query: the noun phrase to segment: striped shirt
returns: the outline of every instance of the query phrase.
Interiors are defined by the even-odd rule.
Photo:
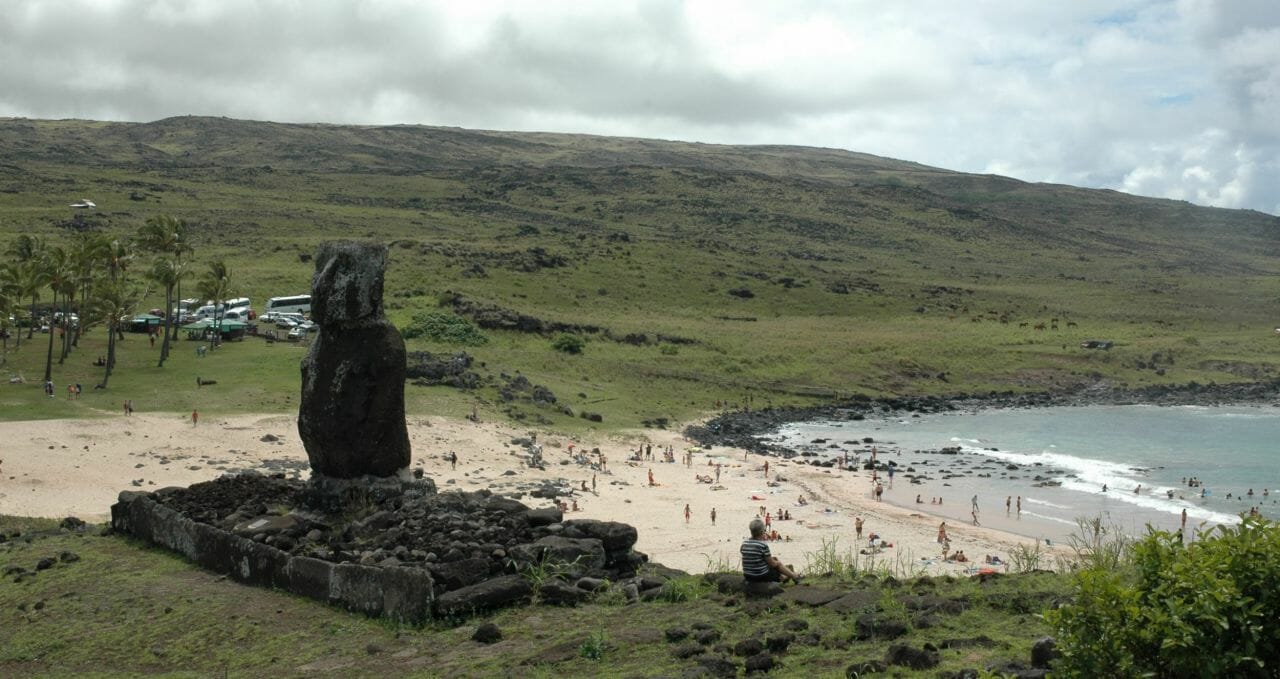
[[[766,559],[770,556],[770,550],[767,544],[763,541],[755,539],[746,539],[740,548],[744,577],[761,577],[769,574],[771,570]]]

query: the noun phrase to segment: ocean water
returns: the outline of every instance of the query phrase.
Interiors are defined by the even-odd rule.
[[[1269,518],[1280,519],[1280,408],[1269,406],[1197,407],[1099,406],[1001,410],[860,421],[794,423],[764,437],[772,442],[825,457],[859,455],[864,462],[875,444],[882,462],[895,461],[899,470],[885,500],[957,522],[969,523],[972,495],[979,497],[979,520],[985,525],[1034,537],[1064,539],[1074,531],[1078,519],[1100,517],[1107,524],[1137,535],[1149,525],[1176,531],[1186,508],[1189,532],[1239,522],[1239,514],[1255,507]],[[1005,498],[1022,498],[1022,514],[1005,510]],[[916,484],[905,478],[909,466],[930,479]],[[1062,482],[1058,487],[1037,487],[1036,475]],[[921,452],[958,446],[957,456]],[[869,472],[860,472],[849,482],[870,485]],[[1204,489],[1187,487],[1185,477],[1202,480]],[[933,497],[943,497],[942,506],[929,504]],[[914,503],[918,493],[924,504]]]

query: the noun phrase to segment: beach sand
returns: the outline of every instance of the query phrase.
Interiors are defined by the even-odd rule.
[[[773,521],[773,528],[791,540],[773,543],[772,552],[785,562],[804,569],[808,556],[834,541],[841,554],[867,547],[865,538],[873,531],[894,546],[875,556],[875,563],[901,573],[963,572],[967,564],[942,563],[936,537],[939,517],[872,498],[869,472],[842,472],[726,448],[694,452],[691,469],[682,463],[684,452],[694,446],[672,430],[641,430],[582,440],[540,431],[545,470],[525,465],[526,450],[511,441],[530,432],[510,425],[433,417],[409,418],[414,467],[422,467],[442,491],[492,488],[501,493],[518,482],[568,479],[580,509],[565,516],[629,522],[640,531],[636,548],[662,564],[696,573],[723,565],[737,568],[739,544],[762,506],[791,512],[791,521]],[[194,427],[186,414],[139,414],[96,419],[0,422],[0,440],[4,441],[0,474],[0,514],[47,517],[73,516],[105,522],[120,490],[150,490],[205,481],[227,472],[250,469],[306,478],[310,473],[292,415],[205,417]],[[1034,545],[1034,539],[948,519],[950,545],[981,565],[984,554],[995,554],[1006,560],[1015,545]],[[592,469],[571,462],[568,445],[588,450],[597,447],[608,457],[608,473],[596,473],[596,493],[580,491],[582,481],[591,486]],[[907,506],[917,492],[905,483],[885,493],[896,502]],[[627,462],[628,455],[643,443],[652,444],[655,462]],[[719,484],[698,483],[694,474],[714,476],[714,462],[722,464]],[[854,545],[854,516],[865,519],[863,542]],[[676,448],[675,464],[656,461],[667,444]],[[551,505],[551,501],[526,497],[521,500],[532,507]],[[444,458],[450,450],[459,454],[455,471]],[[770,487],[762,470],[766,459],[770,466],[769,480],[782,479]],[[683,517],[686,503],[691,507],[690,522]],[[709,519],[712,508],[718,513],[714,527]],[[651,469],[657,486],[647,485]]]

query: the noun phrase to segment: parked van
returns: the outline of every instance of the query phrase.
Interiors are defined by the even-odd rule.
[[[253,315],[251,310],[247,307],[240,307],[228,311],[222,316],[222,320],[227,321],[234,321],[247,323],[251,320]]]

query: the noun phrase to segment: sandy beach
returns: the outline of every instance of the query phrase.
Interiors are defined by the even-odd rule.
[[[565,479],[572,485],[579,510],[565,516],[629,522],[639,530],[638,549],[659,563],[697,573],[719,564],[738,566],[738,546],[762,506],[775,515],[782,508],[792,519],[771,524],[785,539],[774,543],[772,551],[786,562],[804,568],[806,556],[834,540],[840,553],[866,548],[866,537],[873,531],[893,545],[873,558],[901,572],[962,572],[967,565],[942,562],[936,536],[940,518],[872,498],[869,473],[818,468],[730,448],[697,449],[675,430],[642,430],[583,440],[544,432],[538,434],[546,469],[529,468],[525,449],[511,441],[531,433],[511,425],[429,417],[409,419],[414,467],[422,467],[442,491],[492,488],[501,493],[523,482]],[[276,414],[202,418],[196,427],[187,416],[175,414],[139,414],[96,419],[0,422],[0,437],[4,442],[0,472],[0,513],[44,517],[72,516],[104,522],[120,490],[150,490],[205,481],[225,473],[251,469],[305,478],[310,473],[293,416]],[[1035,543],[1031,538],[948,520],[952,550],[961,550],[978,565],[988,553],[1006,560],[1013,545]],[[599,448],[607,457],[607,473],[574,463],[569,444],[579,449]],[[627,461],[641,444],[651,444],[655,461]],[[908,484],[886,493],[897,503],[908,503]],[[855,545],[854,517],[864,518],[864,539]],[[719,483],[698,483],[696,475],[715,477],[715,463],[721,464]],[[676,463],[662,463],[661,449],[674,447]],[[534,507],[551,505],[549,500],[526,497],[521,500]],[[450,450],[459,456],[456,470],[444,458]],[[584,481],[590,490],[594,472],[596,492],[580,490]],[[683,463],[685,452],[692,451],[692,465]],[[647,483],[651,469],[656,485]]]

